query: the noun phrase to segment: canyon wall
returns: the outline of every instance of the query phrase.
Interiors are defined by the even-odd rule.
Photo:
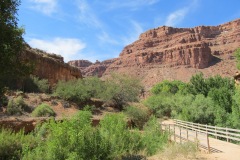
[[[34,69],[33,74],[41,79],[48,79],[49,82],[51,86],[58,82],[60,80],[64,80],[66,81],[74,79],[82,78],[82,75],[79,69],[75,67],[71,66],[63,61],[63,57],[53,54],[49,54],[45,52],[38,49],[33,49],[28,46],[24,52],[23,55],[26,62],[32,64]]]
[[[236,69],[233,54],[236,49],[240,47],[240,19],[238,19],[218,26],[199,26],[192,28],[176,28],[165,26],[160,27],[149,30],[141,34],[138,40],[124,47],[118,58],[108,61],[109,63],[105,65],[106,61],[92,64],[92,65],[80,68],[86,76],[93,75],[106,76],[111,72],[125,73],[137,76],[144,80],[144,84],[150,82],[149,77],[155,77],[156,79],[153,83],[166,79],[177,79],[185,81],[188,81],[192,75],[200,71],[202,72],[206,72],[206,75],[210,75],[219,74],[225,76],[231,76]]]

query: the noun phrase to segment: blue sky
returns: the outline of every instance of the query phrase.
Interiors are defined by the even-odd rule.
[[[48,52],[62,55],[65,61],[83,59],[89,60],[93,62],[97,60],[103,60],[118,57],[124,46],[137,40],[141,32],[164,25],[176,27],[192,27],[202,25],[218,25],[236,19],[240,17],[240,0],[23,0],[19,9],[18,15],[19,21],[19,26],[23,26],[26,32],[24,36],[25,41],[34,48],[38,48]]]

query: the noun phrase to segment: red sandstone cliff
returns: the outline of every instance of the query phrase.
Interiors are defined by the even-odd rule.
[[[69,61],[68,64],[69,64],[76,67],[80,69],[82,74],[85,76],[95,76],[102,77],[107,68],[117,59],[109,59],[111,60],[106,60],[102,62],[96,61],[98,62],[93,63],[89,61],[85,60],[79,60]]]
[[[188,81],[192,75],[199,71],[203,72],[207,75],[219,74],[223,76],[228,76],[235,72],[236,69],[234,60],[232,54],[236,49],[240,47],[240,19],[239,19],[217,26],[200,26],[192,28],[174,28],[165,26],[149,30],[141,34],[138,40],[124,48],[119,57],[108,63],[107,67],[103,69],[99,68],[103,63],[97,65],[95,64],[83,68],[85,75],[92,75],[92,69],[102,75],[107,75],[111,72],[121,72],[135,75],[143,79],[143,82],[150,85],[155,83],[164,79],[179,79],[184,81]]]
[[[33,64],[34,69],[33,74],[42,79],[48,79],[48,80],[51,86],[52,85],[56,83],[60,80],[66,80],[66,81],[79,78],[82,78],[81,72],[78,68],[71,66],[63,61],[63,57],[54,54],[50,54],[46,53],[45,52],[38,49],[33,49],[28,46],[27,46],[25,51],[23,54],[24,59],[28,62],[32,64]]]

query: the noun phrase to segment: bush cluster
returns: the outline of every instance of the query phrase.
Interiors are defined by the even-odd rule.
[[[49,83],[47,79],[39,79],[38,77],[31,75],[26,79],[25,78],[23,89],[23,91],[28,92],[45,93],[49,93],[50,91],[49,86],[50,88]]]
[[[54,94],[66,100],[72,101],[78,103],[82,103],[87,102],[92,98],[100,98],[104,100],[106,102],[112,102],[114,106],[115,106],[121,110],[123,109],[123,107],[128,103],[126,102],[131,102],[138,101],[138,96],[142,88],[139,81],[137,79],[130,77],[126,75],[119,75],[113,74],[109,77],[104,81],[103,81],[96,77],[90,77],[82,79],[65,82],[62,81],[57,84]]]
[[[131,119],[131,121],[135,124],[133,125],[140,129],[143,129],[144,124],[149,120],[150,115],[147,109],[145,109],[133,106],[129,106],[127,107],[126,107],[125,111],[126,115]]]
[[[44,103],[41,104],[34,109],[32,113],[32,116],[37,117],[44,117],[42,116],[46,117],[55,116],[55,113],[50,106]]]
[[[237,120],[240,116],[239,107],[239,98],[236,97],[239,93],[239,89],[235,88],[234,81],[228,78],[224,78],[217,76],[206,78],[200,73],[192,77],[189,83],[185,83],[177,81],[165,81],[153,87],[152,91],[153,95],[144,102],[151,110],[156,116],[161,118],[165,116],[177,118],[198,123],[232,127],[239,128],[240,124]]]
[[[17,98],[10,99],[8,102],[7,108],[6,110],[7,114],[12,115],[20,115],[24,112],[29,110],[29,108],[25,103],[22,96],[18,96]]]
[[[91,122],[91,113],[87,111],[81,111],[70,120],[65,120],[58,122],[51,120],[38,127],[35,132],[24,136],[23,132],[13,133],[9,131],[3,130],[0,131],[0,159],[19,159],[28,160],[30,159],[35,160],[43,158],[47,160],[83,159],[96,160],[105,160],[120,159],[128,157],[141,157],[155,154],[155,153],[164,148],[167,143],[167,134],[160,131],[156,118],[151,117],[148,123],[146,124],[144,133],[137,130],[129,130],[126,121],[124,114],[110,114],[105,116],[98,127],[92,127]]]

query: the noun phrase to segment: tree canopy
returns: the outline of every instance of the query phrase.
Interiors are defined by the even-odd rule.
[[[7,86],[10,82],[11,84],[13,79],[18,80],[19,80],[19,77],[23,76],[28,72],[28,68],[24,63],[20,63],[22,62],[20,54],[21,55],[24,45],[24,41],[22,36],[24,32],[24,29],[18,27],[17,11],[19,10],[17,8],[20,4],[20,0],[2,0],[0,3],[0,97],[2,93],[3,95],[3,88]]]

